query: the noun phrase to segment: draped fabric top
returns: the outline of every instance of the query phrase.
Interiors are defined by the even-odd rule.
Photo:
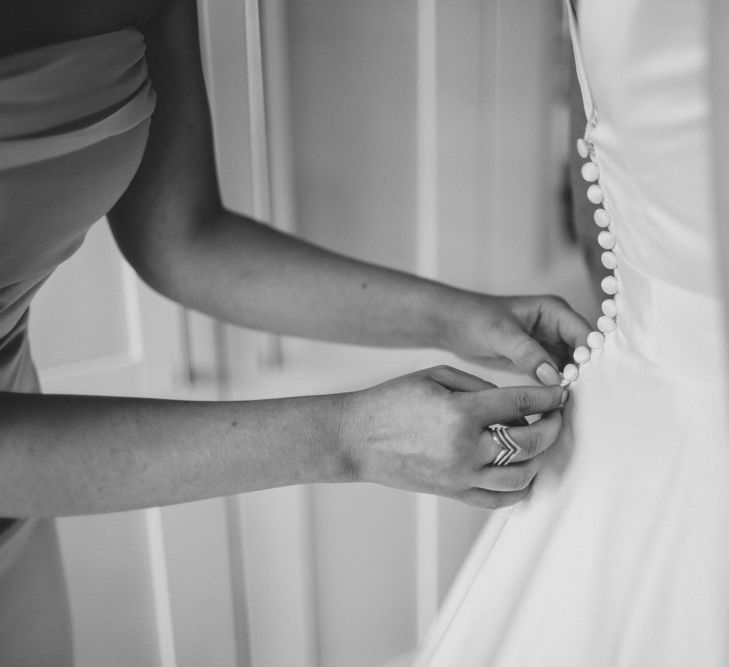
[[[156,99],[147,73],[144,38],[136,30],[127,29],[33,49],[0,58],[0,390],[35,391],[39,388],[28,348],[27,325],[30,300],[50,274],[80,246],[89,227],[112,207],[130,183],[140,163]]]

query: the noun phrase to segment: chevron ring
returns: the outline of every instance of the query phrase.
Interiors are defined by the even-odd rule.
[[[488,429],[493,439],[501,449],[501,450],[491,465],[502,466],[507,466],[512,460],[521,450],[517,442],[513,439],[509,433],[509,427],[502,424],[492,424]]]

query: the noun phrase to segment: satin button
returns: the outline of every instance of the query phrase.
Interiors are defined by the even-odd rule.
[[[610,333],[615,331],[617,325],[614,319],[606,316],[602,316],[598,319],[597,324],[598,328],[604,333]]]
[[[564,368],[562,373],[564,378],[567,382],[574,382],[578,378],[579,374],[579,370],[577,366],[573,364],[567,364]]]
[[[573,356],[574,359],[577,364],[581,365],[589,362],[591,356],[590,351],[586,346],[580,346],[575,349]]]
[[[587,143],[582,137],[577,140],[577,150],[579,155],[584,159],[588,158],[589,153],[589,149]]]
[[[602,348],[604,341],[604,336],[601,332],[597,331],[592,331],[587,338],[587,343],[590,349],[595,350]]]
[[[584,163],[581,168],[581,174],[584,180],[588,182],[594,182],[598,180],[599,176],[599,171],[598,167],[595,163],[591,162]]]
[[[603,230],[598,235],[597,240],[599,245],[606,250],[611,250],[615,245],[615,238],[613,234],[609,231]]]
[[[617,315],[617,302],[613,299],[607,299],[602,302],[601,307],[603,312],[605,316],[613,318]]]
[[[592,184],[587,190],[587,197],[590,202],[596,205],[601,203],[604,199],[604,195],[602,190],[598,184]]]
[[[613,276],[606,276],[601,282],[601,288],[606,294],[613,295],[618,292],[618,283],[617,279]]]
[[[594,220],[596,225],[602,228],[606,228],[610,225],[611,219],[607,211],[603,208],[598,208],[594,213]]]
[[[601,261],[604,267],[610,270],[616,269],[617,265],[617,258],[615,254],[611,251],[607,251],[602,253],[601,257]]]

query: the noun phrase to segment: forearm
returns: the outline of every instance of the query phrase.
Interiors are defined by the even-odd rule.
[[[347,467],[339,453],[337,437],[342,400],[337,396],[321,396],[262,401],[214,403],[117,398],[0,393],[0,516],[51,516],[116,511],[176,503],[284,485],[313,482],[342,481],[348,477]]]
[[[221,211],[212,223],[207,223],[174,253],[165,252],[170,259],[163,264],[153,263],[158,269],[149,282],[168,296],[184,304],[230,322],[267,331],[342,342],[372,345],[433,347],[441,345],[445,323],[440,315],[452,290],[442,285],[400,272],[347,258],[229,212]]]

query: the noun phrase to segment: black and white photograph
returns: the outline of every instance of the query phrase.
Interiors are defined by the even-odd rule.
[[[0,667],[727,667],[729,663],[729,2],[717,0],[0,0]]]

